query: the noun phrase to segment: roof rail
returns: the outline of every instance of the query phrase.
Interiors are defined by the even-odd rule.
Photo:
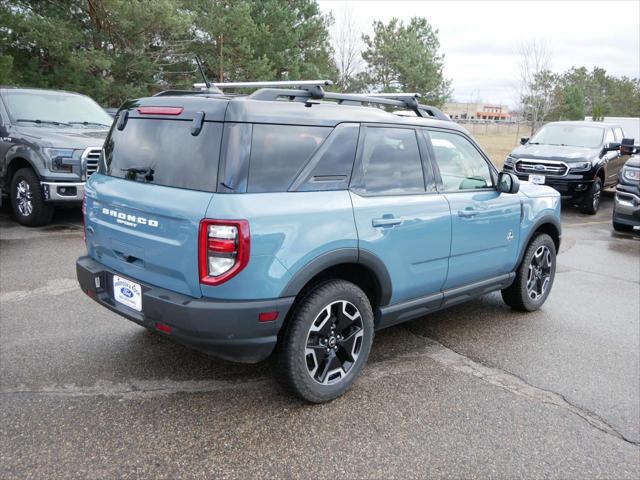
[[[330,80],[299,80],[297,81],[266,81],[244,82],[211,82],[208,86],[204,83],[194,83],[192,87],[199,89],[208,88],[209,86],[213,86],[222,89],[251,88],[266,88],[297,87],[330,86],[334,83]]]
[[[319,86],[315,85],[312,89],[281,89],[263,88],[252,93],[249,97],[254,100],[263,100],[272,101],[281,98],[287,98],[290,100],[300,99],[333,100],[342,105],[361,105],[364,103],[394,106],[403,108],[414,111],[418,117],[425,117],[429,116],[444,121],[450,121],[449,117],[437,108],[432,106],[419,104],[418,99],[420,95],[416,93],[376,93],[372,94],[360,93],[344,93],[326,92]]]

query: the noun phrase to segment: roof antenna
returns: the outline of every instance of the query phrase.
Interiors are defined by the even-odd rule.
[[[195,56],[195,60],[197,64],[200,73],[204,81],[205,89],[202,90],[205,90],[211,93],[217,93],[221,94],[223,92],[215,86],[212,85],[207,78],[202,65],[200,58],[196,55]]]

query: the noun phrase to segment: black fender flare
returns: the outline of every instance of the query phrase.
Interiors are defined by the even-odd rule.
[[[391,278],[387,269],[382,260],[370,251],[355,248],[343,248],[327,252],[315,258],[295,273],[281,293],[281,297],[296,296],[311,279],[320,273],[332,267],[343,264],[359,264],[366,267],[373,272],[380,287],[380,306],[388,305],[391,298],[392,290]]]
[[[525,240],[522,244],[522,248],[518,255],[516,265],[519,266],[526,250],[533,237],[541,226],[548,224],[552,225],[556,230],[558,234],[558,240],[557,249],[559,250],[561,242],[562,234],[562,230],[561,223],[559,219],[553,215],[544,215],[535,222],[529,232]]]

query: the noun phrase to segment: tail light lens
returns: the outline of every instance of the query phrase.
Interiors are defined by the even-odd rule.
[[[228,280],[239,273],[248,263],[250,255],[250,234],[248,220],[218,220],[204,219],[200,222],[199,241],[199,259],[200,283],[208,285],[218,285]]]

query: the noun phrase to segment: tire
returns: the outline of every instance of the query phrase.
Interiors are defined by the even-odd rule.
[[[624,224],[613,221],[613,227],[615,231],[622,232],[631,232],[633,231],[633,227],[632,225]]]
[[[295,308],[279,341],[275,358],[275,375],[278,382],[289,392],[310,403],[321,403],[333,400],[345,392],[359,375],[367,360],[374,337],[374,325],[372,308],[368,298],[362,290],[352,283],[342,280],[331,280],[314,288],[304,296]],[[331,329],[331,324],[335,324],[335,330]]]
[[[35,227],[45,225],[51,222],[53,216],[54,208],[45,202],[42,188],[39,179],[33,170],[29,168],[22,168],[15,173],[12,179],[10,196],[15,218],[21,224],[30,227]]]
[[[529,312],[539,309],[545,302],[551,290],[554,280],[556,268],[556,247],[551,237],[546,234],[539,234],[533,238],[526,250],[522,260],[516,272],[516,278],[510,286],[501,291],[503,299],[507,305],[516,310]],[[547,260],[551,264],[547,267],[543,267]],[[530,284],[530,271],[534,278]],[[536,279],[536,272],[541,272],[540,276]]]
[[[596,214],[599,208],[600,203],[600,199],[602,191],[602,180],[597,176],[585,194],[583,201],[580,206],[580,212],[591,215]]]

